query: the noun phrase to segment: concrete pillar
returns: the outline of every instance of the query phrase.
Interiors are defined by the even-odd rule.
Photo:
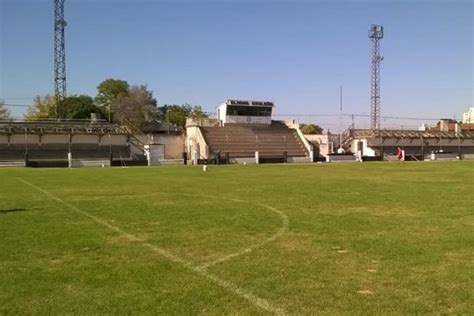
[[[71,168],[72,168],[72,153],[70,152],[69,151],[67,155],[68,161],[68,167]]]

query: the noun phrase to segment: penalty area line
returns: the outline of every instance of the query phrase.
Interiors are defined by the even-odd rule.
[[[59,203],[65,206],[71,210],[86,217],[103,226],[112,230],[118,234],[130,240],[138,243],[156,253],[166,258],[173,263],[179,264],[202,276],[237,296],[243,298],[256,307],[278,315],[287,315],[286,311],[282,308],[275,305],[264,299],[259,297],[252,293],[230,282],[220,278],[208,272],[204,269],[196,266],[189,262],[167,251],[152,244],[142,241],[136,236],[125,231],[118,227],[111,225],[106,221],[89,213],[84,211],[73,205],[54,195],[42,188],[17,176],[17,180],[33,188]]]

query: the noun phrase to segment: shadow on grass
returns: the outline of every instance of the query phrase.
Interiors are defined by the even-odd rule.
[[[30,209],[22,208],[13,208],[11,209],[0,209],[0,214],[5,214],[13,212],[20,212],[27,211]]]

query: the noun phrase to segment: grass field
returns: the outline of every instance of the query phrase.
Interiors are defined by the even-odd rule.
[[[199,167],[183,167],[92,169],[0,169],[0,314],[271,314],[469,314],[474,313],[474,161],[445,162],[282,165],[211,166],[205,174]]]

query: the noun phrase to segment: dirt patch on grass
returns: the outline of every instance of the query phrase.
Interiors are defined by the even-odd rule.
[[[115,245],[121,246],[130,244],[131,243],[138,241],[143,241],[146,239],[142,238],[143,236],[130,235],[130,236],[121,235],[119,236],[115,236],[108,238],[108,243]]]
[[[299,252],[312,252],[316,247],[312,242],[312,237],[308,234],[303,234],[293,235],[290,236],[286,235],[284,239],[279,240],[278,245],[284,252],[292,252],[290,253]]]
[[[53,265],[58,265],[63,263],[64,261],[64,260],[57,258],[58,259],[54,259],[50,260],[50,264]]]
[[[363,295],[369,296],[370,295],[374,295],[374,292],[368,289],[360,289],[362,290],[358,290],[357,293]]]

